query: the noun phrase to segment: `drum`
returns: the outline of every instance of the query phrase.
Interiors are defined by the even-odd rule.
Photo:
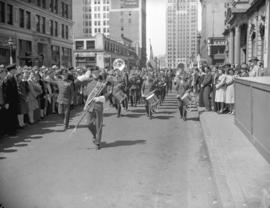
[[[152,107],[158,105],[159,101],[158,97],[154,94],[149,95],[147,98],[146,96],[146,100],[150,103],[148,104]]]
[[[127,95],[121,90],[119,90],[115,92],[114,91],[113,95],[119,103],[122,103],[127,97]]]

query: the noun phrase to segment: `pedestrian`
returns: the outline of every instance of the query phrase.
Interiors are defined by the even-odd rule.
[[[257,57],[253,57],[249,60],[250,64],[250,70],[249,75],[250,77],[254,77],[261,76],[261,73],[260,68],[258,64],[259,59]]]
[[[18,91],[18,87],[15,75],[17,72],[16,66],[15,64],[11,64],[6,67],[8,73],[3,83],[3,88],[5,104],[4,107],[6,112],[5,113],[5,118],[6,128],[7,134],[11,135],[15,135],[18,125],[18,121],[17,117],[18,107],[19,98]]]
[[[228,75],[226,77],[226,104],[228,105],[229,109],[229,114],[234,114],[234,105],[235,101],[234,94],[234,72],[232,68],[231,67],[228,71]]]
[[[201,70],[200,75],[198,82],[199,90],[199,107],[205,107],[203,100],[203,91],[202,84],[204,80],[205,76],[205,71],[204,66]]]
[[[66,73],[65,73],[62,80],[56,82],[58,86],[59,92],[57,100],[58,106],[58,114],[63,116],[63,125],[64,123],[63,130],[64,131],[69,128],[70,109],[73,96],[74,96],[74,89],[72,85],[72,82],[73,78],[72,74]]]
[[[204,78],[201,84],[202,95],[203,101],[203,105],[206,109],[206,111],[211,111],[210,92],[211,94],[212,84],[212,76],[211,71],[209,67],[205,67],[205,73]]]
[[[30,125],[35,123],[35,114],[34,114],[37,109],[39,109],[39,104],[37,98],[42,92],[41,86],[39,84],[37,80],[36,74],[32,71],[29,76],[28,81],[29,90],[28,111],[28,117]],[[26,76],[28,76],[27,74]]]
[[[220,68],[218,70],[219,75],[218,80],[216,85],[216,89],[215,102],[219,103],[218,104],[218,113],[224,113],[225,108],[226,92],[226,77],[224,69]]]
[[[23,71],[17,74],[18,92],[19,96],[18,109],[18,116],[19,128],[21,128],[25,127],[24,118],[24,117],[28,112],[29,93],[30,92],[28,83],[26,77],[26,71]]]

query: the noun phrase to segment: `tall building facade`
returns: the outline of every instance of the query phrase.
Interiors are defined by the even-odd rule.
[[[225,46],[226,48],[225,39],[223,34],[225,27],[225,12],[226,8],[225,8],[227,0],[200,0],[202,11],[202,22],[201,33],[200,50],[200,54],[201,58],[205,59],[209,64],[213,64],[222,63],[225,61]]]
[[[110,4],[110,0],[75,0],[73,4],[73,13],[74,19],[75,25],[74,23],[75,38],[80,37],[92,37],[96,35],[97,33],[101,33],[108,37],[109,33],[109,20]]]
[[[11,55],[13,62],[22,66],[25,65],[47,65],[45,66],[57,65],[72,66],[72,15],[72,0],[15,0],[11,1],[7,0],[0,0],[0,64],[9,64]]]
[[[110,38],[117,40],[121,40],[123,36],[128,38],[133,41],[133,45],[136,49],[137,54],[140,59],[140,65],[145,65],[147,60],[146,47],[146,0],[111,0],[110,23]]]
[[[136,50],[137,55],[140,59],[141,65],[145,65],[146,61],[146,0],[76,0],[73,4],[74,28],[74,37],[78,38],[95,36],[96,34],[101,33],[110,38],[114,40],[122,42],[124,37],[125,37],[133,41],[133,46]]]
[[[186,65],[196,60],[197,50],[198,23],[198,0],[167,0],[167,10],[166,33],[167,31],[166,38],[166,46],[168,65],[169,68],[176,68],[179,63],[182,63]]]

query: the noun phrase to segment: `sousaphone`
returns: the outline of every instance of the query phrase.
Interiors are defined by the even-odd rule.
[[[116,70],[123,71],[126,65],[124,60],[120,59],[115,59],[113,63],[113,69]]]

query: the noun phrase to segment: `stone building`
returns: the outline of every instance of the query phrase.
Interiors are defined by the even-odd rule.
[[[105,68],[106,67],[111,68],[112,64],[115,59],[120,59],[124,60],[128,68],[137,64],[138,58],[134,47],[132,47],[132,41],[124,37],[122,41],[118,41],[108,38],[104,34],[98,33],[93,37],[89,37],[85,38],[85,37],[75,39],[74,50],[74,66],[79,67],[92,67],[97,66],[101,68]]]
[[[228,42],[227,49],[228,58],[228,62],[238,65],[242,63],[246,63],[253,57],[257,57],[260,61],[264,63],[265,68],[269,67],[270,61],[269,30],[270,30],[269,26],[270,22],[269,15],[269,10],[270,0],[233,0],[228,6],[226,12],[226,28],[224,34]]]
[[[0,0],[0,64],[8,65],[10,61],[10,55],[11,53],[13,62],[22,66],[25,65],[43,65],[50,66],[55,64],[57,65],[72,66],[72,0],[4,0]]]

